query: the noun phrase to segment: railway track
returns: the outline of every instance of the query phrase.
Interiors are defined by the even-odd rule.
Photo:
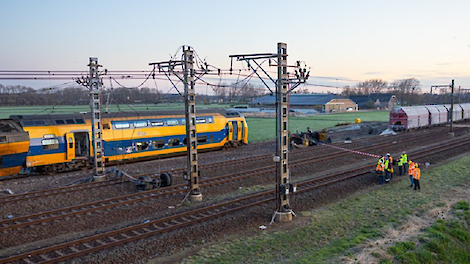
[[[53,263],[73,258],[115,246],[146,238],[147,237],[172,231],[187,226],[193,225],[229,214],[238,211],[270,202],[274,201],[274,190],[264,191],[226,202],[222,202],[214,205],[194,209],[159,219],[151,220],[147,222],[111,231],[82,238],[56,245],[23,253],[0,260],[0,263]],[[329,185],[368,174],[371,170],[370,164],[350,170],[347,170],[334,173],[321,177],[301,181],[297,183],[298,187],[297,191],[294,195],[310,191]],[[423,159],[439,153],[459,147],[469,145],[468,137],[451,140],[434,145],[428,148],[409,153],[416,159]]]
[[[103,182],[93,182],[44,190],[35,191],[22,194],[18,194],[0,197],[0,204],[10,203],[32,199],[38,199],[53,195],[68,194],[74,192],[83,191],[106,187],[113,185],[121,184],[130,180],[128,179],[117,178]],[[250,162],[251,163],[263,160],[269,160],[273,154],[265,154],[254,157],[248,157],[234,160],[200,165],[201,170],[205,170],[221,168],[229,166],[239,166],[244,163]],[[399,143],[405,143],[427,136],[438,135],[442,134],[442,131],[439,130],[430,132],[425,131],[425,133],[410,136],[402,134],[398,137],[392,138]],[[177,168],[177,169],[161,171],[161,173],[170,173],[174,175],[181,175],[187,168]],[[364,151],[371,150],[374,146],[378,148],[383,147],[383,142],[364,147],[355,148],[358,151]],[[312,148],[306,148],[304,149],[296,149],[295,151],[291,151],[291,157],[293,158],[298,154],[311,152]],[[159,176],[154,174],[140,174],[133,177],[137,178],[143,176]],[[308,163],[309,158],[301,160]],[[322,148],[327,148],[327,146],[318,146]],[[294,163],[299,161],[293,160]],[[319,150],[317,146],[315,150]]]

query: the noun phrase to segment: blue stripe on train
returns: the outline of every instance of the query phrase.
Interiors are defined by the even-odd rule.
[[[180,146],[173,146],[175,147],[179,147],[183,146],[183,140],[187,135],[180,135],[178,136],[157,137],[149,138],[141,138],[130,140],[116,140],[108,142],[103,140],[104,154],[106,156],[110,156],[141,152],[158,150],[172,148],[168,146],[168,140],[174,138],[179,138],[180,142]],[[66,153],[66,144],[63,137],[58,137],[59,141],[59,146],[57,149],[49,150],[43,150],[42,142],[42,138],[31,139],[31,144],[29,149],[28,156],[35,156],[49,154]],[[213,136],[213,141],[210,143],[218,143],[222,141],[227,135],[227,129],[223,129],[217,132],[201,133],[197,133],[198,137],[203,136],[207,136],[207,144],[209,144],[210,136]],[[151,144],[148,149],[141,151],[136,151],[134,147],[136,142],[145,142],[156,141],[159,140],[165,140],[165,146],[162,148],[154,148]]]
[[[57,149],[45,150],[43,148],[42,142],[43,138],[34,138],[30,139],[30,145],[29,149],[28,156],[34,156],[39,155],[50,154],[65,153],[66,149],[65,139],[63,135],[62,137],[57,137],[58,141],[59,141],[59,145]]]
[[[27,152],[23,152],[25,153],[10,154],[2,156],[2,161],[0,165],[0,169],[8,168],[13,167],[22,166],[26,160]]]

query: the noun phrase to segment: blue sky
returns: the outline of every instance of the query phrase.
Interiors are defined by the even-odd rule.
[[[382,79],[388,82],[413,77],[419,79],[425,91],[432,85],[449,83],[454,78],[456,84],[470,89],[470,36],[468,32],[470,24],[470,0],[407,0],[383,1],[379,0],[283,1],[203,1],[104,1],[0,0],[0,70],[87,70],[89,57],[98,57],[100,64],[110,70],[150,70],[149,62],[168,60],[181,45],[190,45],[211,64],[226,70],[230,65],[229,55],[234,54],[276,52],[276,42],[285,42],[288,46],[289,62],[304,61],[311,69],[310,83],[336,85],[354,84],[369,79]],[[38,88],[50,85],[54,82],[22,81],[20,84]],[[160,83],[158,88],[167,89],[170,83]],[[310,91],[321,92],[326,88],[314,88]],[[19,82],[1,81],[2,84],[14,84]],[[317,77],[331,77],[330,81]],[[241,68],[241,63],[233,67]]]

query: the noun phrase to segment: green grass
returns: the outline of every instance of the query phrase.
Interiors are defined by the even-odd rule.
[[[372,112],[359,112],[339,113],[324,115],[317,115],[302,117],[289,117],[289,129],[292,133],[301,132],[306,132],[308,126],[312,131],[316,130],[320,130],[324,128],[332,127],[339,123],[354,123],[356,118],[360,118],[363,121],[380,121],[384,122],[389,120],[389,111],[374,111]],[[276,135],[275,118],[256,118],[248,117],[246,118],[249,129],[248,142],[256,142],[275,139],[275,133]]]
[[[420,246],[416,248],[412,242],[403,242],[388,248],[388,252],[394,255],[394,259],[402,263],[470,263],[470,215],[468,202],[464,201],[459,201],[454,207],[455,219],[445,221],[443,220],[437,220],[432,227],[426,229],[425,234],[420,237]],[[403,245],[413,244],[413,246],[404,247]]]
[[[310,225],[286,231],[272,231],[266,230],[255,236],[235,239],[232,241],[205,247],[197,254],[184,260],[183,263],[341,263],[341,258],[345,256],[353,257],[352,249],[370,239],[374,240],[382,237],[389,227],[396,227],[405,223],[410,215],[420,216],[442,203],[442,194],[451,192],[455,187],[470,180],[470,155],[448,164],[428,171],[423,170],[421,181],[421,192],[411,190],[408,186],[408,180],[405,176],[398,179],[396,183],[378,188],[364,195],[348,199],[314,211],[298,212],[302,217],[309,217]],[[460,219],[453,221],[438,221],[432,227],[428,228],[419,245],[412,241],[403,241],[388,248],[391,259],[375,255],[378,263],[470,263],[470,239],[468,201],[461,201],[454,206],[454,212]],[[292,204],[294,211],[296,204]]]

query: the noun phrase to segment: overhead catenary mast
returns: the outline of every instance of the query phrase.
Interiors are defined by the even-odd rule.
[[[170,74],[174,74],[184,83],[185,110],[187,150],[187,171],[185,176],[189,183],[189,194],[188,192],[189,201],[194,202],[198,202],[202,201],[203,197],[199,184],[200,178],[200,173],[198,165],[197,139],[196,124],[196,105],[194,55],[193,49],[189,46],[183,46],[183,56],[182,60],[173,60],[161,62],[149,63],[151,65],[158,67],[158,71],[168,71],[164,73],[168,78]],[[181,66],[183,70],[183,77],[179,76],[175,69],[176,66]],[[207,69],[202,69],[204,70],[201,75],[207,72]]]
[[[101,82],[100,82],[98,69],[101,65],[98,64],[98,58],[90,57],[89,70],[89,86],[91,98],[90,104],[91,112],[92,138],[93,152],[94,170],[94,174],[93,181],[103,181],[106,179],[104,162],[103,161],[103,156],[102,134],[101,130],[102,126],[101,119]]]
[[[272,218],[279,222],[292,221],[293,212],[290,206],[289,197],[291,193],[295,191],[295,185],[290,182],[289,157],[289,153],[288,146],[289,142],[288,121],[288,93],[294,89],[301,83],[305,83],[309,76],[305,69],[300,69],[300,62],[297,62],[295,73],[296,77],[296,81],[290,80],[289,77],[287,59],[287,44],[283,43],[277,43],[277,53],[242,54],[229,56],[231,59],[235,58],[239,61],[245,61],[248,65],[262,81],[271,92],[276,94],[276,154],[274,158],[276,165],[276,210]],[[277,80],[272,79],[269,75],[261,66],[256,60],[263,59],[272,59],[277,59]],[[266,74],[276,86],[276,90],[274,93],[260,76],[257,71],[250,62],[252,62],[258,66],[264,74]]]

